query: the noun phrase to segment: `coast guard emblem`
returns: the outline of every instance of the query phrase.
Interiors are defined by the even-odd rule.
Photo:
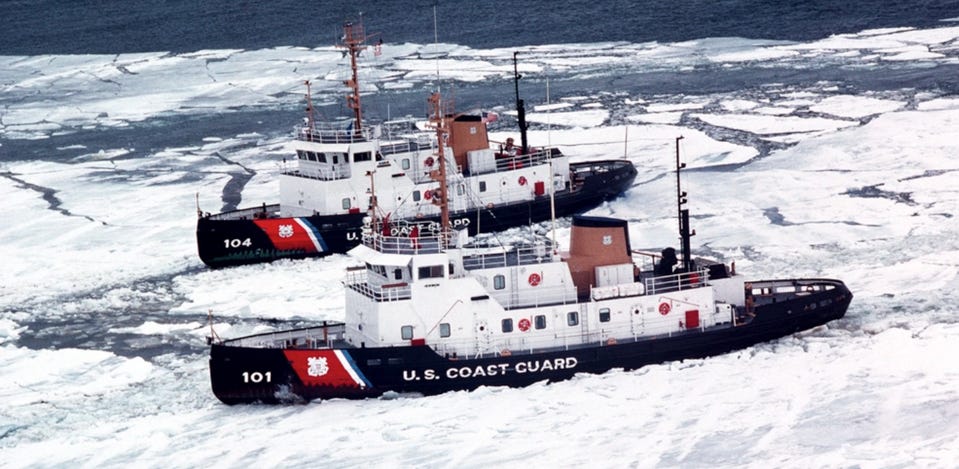
[[[278,232],[279,237],[284,238],[288,238],[294,235],[294,230],[293,225],[279,225]]]
[[[329,371],[328,363],[327,362],[327,358],[323,357],[310,357],[307,359],[308,365],[307,373],[311,376],[317,377],[326,375]]]
[[[610,235],[604,235],[602,241],[603,245],[611,245],[612,243],[612,236]]]

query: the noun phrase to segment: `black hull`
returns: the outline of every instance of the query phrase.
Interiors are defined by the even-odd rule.
[[[199,256],[206,265],[216,268],[272,261],[283,258],[295,259],[324,256],[336,253],[345,253],[360,243],[364,214],[324,215],[295,218],[256,219],[253,215],[257,209],[243,209],[236,212],[250,215],[246,217],[231,217],[229,213],[199,217],[196,234]],[[603,171],[593,172],[583,180],[582,187],[577,190],[560,192],[555,195],[556,216],[563,217],[584,212],[620,195],[632,185],[637,172],[632,164],[624,160],[572,164],[570,168],[606,167]],[[477,227],[484,232],[491,232],[548,220],[551,214],[549,196],[542,196],[530,201],[491,207],[483,210],[451,211],[451,219],[456,226],[466,225],[471,235],[475,235]],[[283,239],[277,228],[282,224],[294,227],[296,236]],[[408,221],[420,223],[440,221],[437,216]]]
[[[666,337],[647,338],[610,344],[593,344],[567,350],[538,353],[514,353],[509,356],[490,356],[474,359],[451,359],[440,356],[427,346],[379,348],[350,348],[340,350],[353,370],[353,378],[334,384],[308,384],[303,381],[304,372],[295,370],[294,362],[308,355],[320,353],[317,349],[252,348],[215,344],[211,348],[210,369],[213,393],[226,404],[253,403],[305,402],[316,399],[377,397],[387,392],[432,395],[457,390],[471,390],[481,386],[500,386],[521,387],[545,380],[552,382],[568,379],[577,373],[602,373],[614,368],[635,369],[651,364],[719,355],[816,327],[844,316],[853,296],[842,282],[828,280],[837,286],[833,290],[757,306],[752,320],[740,326],[719,326],[703,330],[694,330]],[[251,382],[250,375],[257,379],[257,383]]]

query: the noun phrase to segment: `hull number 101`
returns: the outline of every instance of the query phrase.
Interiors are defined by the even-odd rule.
[[[244,383],[259,383],[264,382],[269,383],[272,379],[271,372],[243,372],[242,375]]]

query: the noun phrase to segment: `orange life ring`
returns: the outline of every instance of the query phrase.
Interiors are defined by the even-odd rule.
[[[527,183],[527,179],[524,177],[526,176],[521,176],[518,178],[518,182],[521,186],[525,186]]]
[[[431,190],[425,190],[423,194],[423,195],[426,200],[430,200],[433,196],[433,191]]]
[[[525,332],[529,330],[531,326],[531,321],[527,318],[521,318],[518,323],[518,327],[521,331]]]
[[[435,161],[433,157],[427,157],[424,161],[424,165],[428,167],[432,167],[434,165]]]
[[[542,277],[537,273],[532,273],[528,278],[528,283],[532,286],[536,286],[541,283],[542,279]]]
[[[666,302],[662,302],[661,304],[660,302],[658,309],[661,315],[668,315],[671,309],[671,308],[670,304]]]

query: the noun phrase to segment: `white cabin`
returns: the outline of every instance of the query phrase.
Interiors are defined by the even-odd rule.
[[[435,134],[414,130],[412,121],[398,121],[353,132],[351,123],[343,125],[320,125],[298,128],[294,145],[297,157],[294,168],[284,170],[280,176],[280,217],[366,213],[372,205],[372,194],[375,190],[378,208],[393,219],[412,219],[440,214],[433,195],[439,188],[436,171],[439,167]],[[461,211],[526,201],[570,188],[571,177],[568,157],[553,149],[532,150],[526,155],[507,155],[492,147],[487,135],[485,123],[476,116],[463,115],[451,120],[449,144],[443,151],[446,156],[448,202],[450,211]],[[405,131],[399,128],[406,123]]]
[[[444,242],[440,237],[396,238],[375,236],[349,253],[366,264],[349,270],[346,282],[346,340],[358,347],[428,345],[443,355],[457,357],[579,347],[594,344],[682,333],[733,322],[735,307],[744,305],[744,284],[740,277],[709,278],[710,268],[656,277],[650,271],[634,267],[624,221],[578,216],[574,220],[571,252],[561,254],[547,241],[526,245],[468,246],[461,240]]]

